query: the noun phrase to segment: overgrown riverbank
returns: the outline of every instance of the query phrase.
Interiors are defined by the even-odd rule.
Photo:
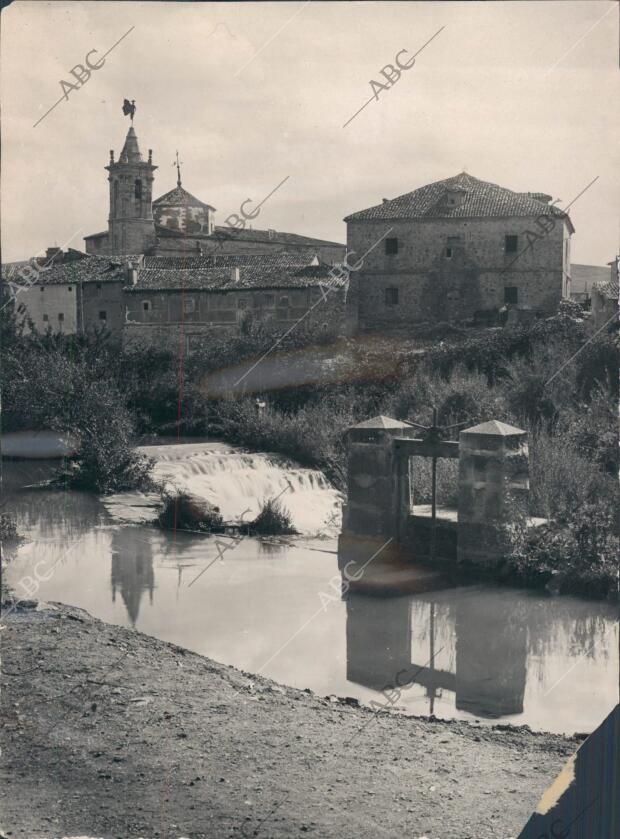
[[[215,437],[259,451],[279,452],[305,465],[321,469],[338,489],[346,490],[346,429],[378,413],[427,425],[436,406],[440,424],[474,424],[492,418],[525,428],[530,433],[531,514],[553,522],[531,534],[515,533],[513,551],[506,558],[504,576],[517,582],[551,586],[555,591],[617,597],[618,509],[618,370],[617,323],[591,338],[576,304],[562,303],[558,315],[525,328],[477,331],[443,329],[416,340],[409,338],[341,340],[326,332],[318,336],[301,325],[280,342],[267,326],[249,321],[241,336],[206,341],[203,350],[186,359],[180,370],[178,359],[168,352],[118,350],[104,337],[21,336],[8,323],[4,428],[56,428],[77,432],[83,440],[76,467],[69,474],[70,482],[102,492],[121,490],[148,482],[149,464],[131,453],[131,434],[191,434]],[[268,362],[278,384],[262,390],[254,371],[240,388],[221,389],[223,371],[235,370],[230,382],[238,381],[240,366],[253,371]],[[453,504],[456,484],[455,463],[440,462],[438,503]],[[430,476],[427,462],[416,464],[416,504],[430,501]],[[301,359],[312,359],[313,378],[296,379]]]
[[[55,604],[39,607],[33,602],[4,613],[2,754],[6,778],[3,786],[0,827],[11,837],[27,839],[73,836],[215,839],[219,837],[287,837],[307,834],[328,839],[431,836],[446,839],[506,839],[517,836],[542,794],[580,743],[580,739],[533,733],[525,728],[495,727],[374,713],[350,700],[321,697],[242,672],[140,633],[103,623],[77,608]]]

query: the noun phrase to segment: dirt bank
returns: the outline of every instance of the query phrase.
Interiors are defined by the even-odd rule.
[[[453,839],[505,839],[518,834],[541,794],[579,743],[575,739],[508,729],[396,716],[280,686],[265,678],[251,676],[137,632],[105,624],[81,610],[63,605],[30,603],[3,616],[2,766],[3,776],[0,824],[6,836],[33,839],[72,836],[165,839],[216,837],[284,837],[313,835],[322,839],[399,837]]]

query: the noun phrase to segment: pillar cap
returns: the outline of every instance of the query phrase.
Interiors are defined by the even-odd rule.
[[[464,429],[460,431],[460,435],[469,434],[483,435],[502,436],[509,436],[527,434],[525,430],[518,428],[496,420],[491,420],[470,428]]]
[[[370,419],[350,427],[350,429],[394,429],[411,428],[408,424],[383,415],[379,415]]]

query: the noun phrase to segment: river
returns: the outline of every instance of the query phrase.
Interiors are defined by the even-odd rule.
[[[55,464],[49,461],[4,461],[3,470],[5,510],[13,513],[25,542],[5,552],[5,581],[18,596],[71,603],[108,622],[128,626],[251,673],[259,673],[287,685],[335,695],[385,703],[381,691],[403,669],[420,674],[401,690],[395,705],[412,714],[528,725],[533,729],[563,733],[590,732],[617,703],[618,665],[617,608],[611,604],[573,597],[551,597],[540,592],[483,584],[438,586],[424,593],[379,597],[350,592],[346,597],[335,596],[330,584],[338,573],[339,496],[318,472],[296,466],[275,455],[246,453],[221,443],[152,446],[144,450],[156,458],[156,475],[217,503],[226,519],[238,517],[246,508],[255,513],[262,499],[280,494],[301,534],[284,542],[163,532],[148,523],[154,516],[154,497],[129,494],[102,499],[91,494],[29,487],[49,476]]]

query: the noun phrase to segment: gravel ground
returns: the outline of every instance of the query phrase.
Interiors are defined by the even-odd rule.
[[[75,607],[30,602],[2,615],[2,783],[0,823],[5,836],[32,839],[81,836],[127,839],[202,839],[206,837],[318,837],[468,839],[504,839],[518,835],[541,795],[579,744],[579,740],[517,728],[408,717],[388,712],[376,713],[353,700],[320,697],[247,674],[143,634],[104,623]]]

